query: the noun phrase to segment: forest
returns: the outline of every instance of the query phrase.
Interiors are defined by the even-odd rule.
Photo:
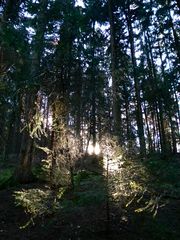
[[[180,0],[23,0],[0,0],[0,239],[5,240],[79,240],[180,240],[180,67]]]

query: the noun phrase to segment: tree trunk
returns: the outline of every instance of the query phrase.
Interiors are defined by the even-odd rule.
[[[174,28],[173,18],[172,20],[170,9],[168,10],[170,23],[173,35],[174,41],[174,48],[176,52],[179,64],[180,64],[180,42],[178,34],[176,31],[175,26]]]
[[[34,127],[33,117],[36,113],[36,108],[37,94],[39,89],[37,87],[38,74],[39,74],[40,61],[43,51],[43,47],[44,35],[46,28],[46,24],[47,20],[46,17],[46,13],[48,2],[48,0],[41,0],[39,4],[40,4],[40,10],[37,17],[38,21],[34,43],[34,47],[32,51],[31,62],[31,67],[30,78],[31,84],[35,83],[34,89],[29,91],[25,96],[24,113],[25,122],[24,131],[22,132],[22,136],[21,147],[19,157],[20,162],[18,167],[15,172],[15,179],[20,182],[26,183],[32,180],[32,157],[34,144],[33,136],[30,137],[30,133]]]
[[[127,24],[128,25],[129,37],[130,46],[132,63],[133,70],[133,74],[135,86],[136,107],[136,118],[137,122],[138,134],[140,145],[140,153],[143,155],[147,154],[146,153],[146,147],[144,133],[144,127],[142,110],[142,106],[140,92],[140,86],[137,71],[137,67],[135,53],[134,35],[132,25],[131,16],[131,12],[129,4],[128,7],[128,11],[125,11]]]
[[[113,129],[114,135],[118,137],[119,142],[122,143],[122,128],[120,104],[119,100],[119,96],[120,92],[118,90],[118,81],[119,75],[118,77],[117,57],[117,53],[115,35],[115,26],[114,17],[113,6],[113,2],[112,0],[108,0],[108,10],[110,29],[110,36],[111,56],[111,64],[112,84],[112,94],[113,100],[112,98],[113,104],[113,106],[112,111],[114,124],[113,125]]]
[[[150,130],[149,125],[147,112],[146,107],[144,102],[144,112],[146,124],[147,131],[148,143],[149,152],[151,153],[154,149],[153,148],[152,139]]]
[[[5,22],[9,20],[14,21],[18,18],[19,8],[22,1],[23,0],[7,0],[6,3],[3,15],[3,18]]]
[[[163,117],[164,113],[163,108],[162,101],[159,90],[157,77],[156,70],[153,57],[152,49],[150,41],[150,39],[148,31],[146,31],[145,37],[146,45],[147,62],[148,60],[150,78],[152,79],[152,91],[154,94],[154,107],[157,117],[157,121],[158,125],[159,133],[161,148],[162,153],[166,154],[167,150],[167,144],[165,131],[164,126],[164,122]]]
[[[34,94],[30,93],[27,93],[25,97],[25,107],[24,105],[25,113],[25,120],[26,124],[23,130],[21,140],[21,146],[20,150],[19,157],[20,162],[19,165],[15,171],[15,180],[21,183],[28,183],[32,181],[33,179],[32,169],[31,167],[32,163],[32,159],[33,145],[34,141],[32,137],[30,135],[33,129],[34,125],[33,121],[33,117],[36,111],[34,103],[35,103]]]
[[[171,130],[171,138],[172,152],[175,154],[177,151],[177,146],[175,134],[175,127],[172,120],[172,114],[173,108],[170,94],[173,94],[168,91],[172,89],[170,89],[167,83],[167,80],[165,76],[165,71],[163,63],[162,53],[161,51],[160,44],[158,41],[158,48],[161,61],[161,67],[162,75],[164,82],[164,92],[165,96],[164,99],[164,103],[166,111],[166,114],[168,117],[169,122]]]
[[[131,149],[133,146],[132,132],[131,127],[130,115],[129,102],[129,98],[128,100],[129,94],[125,83],[123,83],[123,87],[125,104],[126,122],[126,133],[128,145],[128,149],[129,148]]]
[[[76,126],[75,125],[76,131],[76,135],[79,140],[80,140],[81,124],[81,104],[82,98],[81,100],[82,96],[82,77],[81,68],[80,59],[79,59],[77,75],[76,76],[76,97],[77,101],[76,114],[76,118],[75,122]]]
[[[93,24],[93,29],[92,40],[92,54],[91,71],[91,103],[91,129],[90,129],[92,137],[93,145],[94,149],[97,141],[96,138],[96,84],[95,67],[95,62],[94,64],[95,58],[95,44],[94,40],[95,26],[95,21],[91,24]]]

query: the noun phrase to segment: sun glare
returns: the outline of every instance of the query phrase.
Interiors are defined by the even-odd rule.
[[[100,153],[100,146],[97,142],[95,146],[95,148],[91,142],[88,147],[88,154],[93,155],[91,154],[99,155]]]
[[[53,123],[53,119],[52,116],[49,116],[48,119],[48,125],[51,127]]]
[[[97,155],[101,154],[100,153],[100,147],[98,143],[97,142],[94,149],[94,153]]]
[[[89,155],[93,154],[94,148],[92,144],[89,144],[88,149],[88,154],[91,154]]]
[[[75,6],[79,6],[83,8],[85,7],[83,0],[76,0],[76,2]]]

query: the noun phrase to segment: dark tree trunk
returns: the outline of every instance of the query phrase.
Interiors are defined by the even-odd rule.
[[[167,83],[167,80],[165,76],[165,71],[163,63],[163,59],[161,50],[159,41],[158,44],[158,48],[161,61],[161,67],[162,75],[164,83],[164,96],[165,96],[163,100],[164,100],[165,110],[166,108],[166,114],[168,117],[169,122],[171,130],[171,138],[172,152],[175,154],[177,151],[177,146],[176,139],[175,134],[176,136],[175,129],[175,125],[173,124],[172,117],[172,113],[173,109],[171,95],[169,94],[172,94],[169,87]],[[170,149],[170,146],[169,147]]]
[[[81,118],[82,112],[81,110],[82,106],[81,108],[82,94],[82,76],[81,69],[80,60],[79,58],[78,69],[76,79],[76,98],[77,102],[76,111],[76,135],[78,139],[80,139],[81,125]]]
[[[158,85],[157,75],[156,72],[156,68],[154,62],[152,50],[152,48],[148,31],[147,30],[145,37],[146,42],[146,46],[147,62],[148,60],[150,78],[152,79],[152,91],[154,94],[154,107],[157,117],[157,122],[159,131],[159,135],[160,139],[161,149],[162,153],[166,154],[167,150],[167,144],[165,131],[164,126],[164,111],[162,101],[162,97],[161,97]]]
[[[36,105],[38,89],[37,84],[40,65],[40,60],[42,56],[43,51],[43,47],[44,35],[46,28],[46,21],[47,23],[46,15],[48,0],[41,0],[39,4],[40,4],[40,9],[39,13],[37,17],[38,21],[34,42],[34,46],[32,51],[31,62],[31,72],[29,73],[31,84],[34,84],[34,89],[26,93],[25,98],[24,110],[25,126],[24,130],[22,133],[21,147],[19,157],[20,163],[18,167],[15,172],[15,179],[23,183],[29,182],[32,178],[32,159],[34,143],[33,136],[29,136],[35,126],[34,125],[33,118],[36,113]]]
[[[8,21],[9,20],[14,21],[18,18],[19,8],[22,1],[23,0],[7,0],[6,3],[4,10],[3,17],[4,21]]]
[[[153,147],[151,134],[149,126],[148,117],[148,116],[147,112],[146,107],[144,102],[144,112],[146,124],[147,132],[148,144],[149,152],[150,152],[154,151]]]
[[[170,8],[168,12],[169,14],[169,19],[173,35],[174,41],[174,48],[176,52],[179,64],[180,64],[180,42],[178,34],[174,26],[173,19],[172,19],[170,10]]]
[[[95,44],[94,40],[95,26],[95,22],[93,22],[93,27],[92,42],[92,51],[91,74],[91,129],[90,129],[92,137],[93,145],[93,147],[95,147],[97,139],[96,138],[96,106],[96,84],[95,67]]]
[[[15,172],[14,176],[17,181],[21,183],[28,183],[32,181],[33,180],[32,167],[32,161],[33,145],[34,141],[32,137],[30,135],[32,131],[34,126],[33,117],[34,116],[36,111],[34,95],[33,93],[27,93],[25,97],[25,103],[24,107],[25,111],[25,119],[26,124],[23,130],[21,140],[21,146],[19,156],[19,165],[15,171]]]
[[[130,119],[131,121],[130,116],[130,110],[129,103],[130,105],[129,99],[129,95],[125,82],[123,85],[124,96],[125,104],[126,121],[126,133],[128,145],[129,148],[132,148],[133,144],[131,143],[133,142],[132,135],[131,123]]]
[[[114,11],[113,2],[112,0],[108,0],[108,11],[110,27],[110,36],[111,56],[111,64],[112,84],[112,98],[113,96],[112,102],[113,100],[113,106],[112,110],[113,118],[114,123],[113,126],[114,135],[118,137],[119,142],[122,143],[122,127],[121,114],[121,110],[119,96],[120,92],[118,90],[118,78],[119,78],[118,74],[117,57],[117,53],[115,36],[116,34],[114,18]]]
[[[132,64],[133,70],[133,74],[135,86],[136,105],[136,116],[138,131],[138,135],[140,143],[140,151],[142,155],[145,155],[146,153],[146,147],[144,133],[144,127],[142,110],[142,106],[140,92],[140,85],[138,77],[136,60],[135,53],[134,35],[132,26],[131,13],[130,7],[128,4],[128,8],[127,11],[125,11],[128,28],[129,34],[129,38],[131,54]]]

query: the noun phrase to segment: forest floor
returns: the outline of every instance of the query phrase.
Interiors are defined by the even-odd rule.
[[[44,189],[44,185],[37,183],[15,187],[11,187],[0,191],[0,240],[85,240],[160,240],[180,240],[180,199],[170,199],[166,205],[158,210],[158,212],[155,218],[151,215],[144,212],[140,213],[135,213],[133,207],[122,211],[120,207],[110,204],[110,218],[109,227],[107,224],[107,209],[106,200],[102,198],[101,191],[103,188],[103,181],[99,180],[97,175],[90,179],[87,179],[78,186],[78,189],[75,190],[75,194],[70,191],[65,196],[65,210],[61,211],[57,214],[48,215],[44,217],[34,220],[35,223],[23,228],[30,218],[28,214],[26,214],[23,208],[15,204],[14,192],[24,189]]]
[[[49,217],[42,220],[37,220],[34,225],[29,226],[24,229],[20,229],[29,219],[29,217],[21,207],[15,206],[13,194],[15,190],[20,190],[23,188],[2,190],[0,192],[0,240],[45,240],[43,239],[51,240],[84,240],[88,239],[101,240],[109,239],[120,240],[120,239],[127,240],[180,240],[180,200],[174,200],[164,208],[159,211],[157,216],[153,220],[152,216],[148,216],[145,214],[135,215],[131,213],[126,220],[122,221],[120,213],[117,209],[111,209],[111,213],[110,230],[108,235],[106,231],[106,205],[97,206],[81,207],[77,208],[72,211],[64,213],[57,217]],[[25,188],[32,188],[37,187],[36,185],[30,185]]]

